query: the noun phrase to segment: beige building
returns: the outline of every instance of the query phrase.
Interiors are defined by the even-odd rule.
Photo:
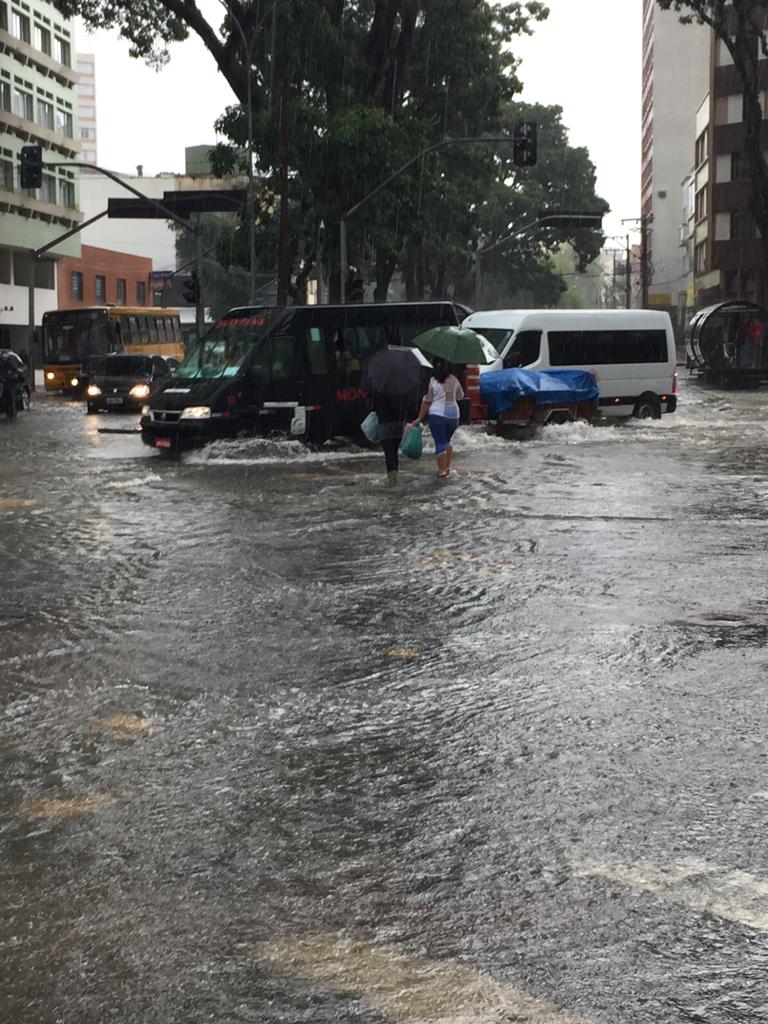
[[[709,30],[704,26],[680,24],[677,13],[659,9],[655,0],[643,0],[642,130],[641,209],[648,240],[645,272],[649,305],[669,309],[678,323],[683,323],[684,309],[678,308],[687,288],[688,259],[685,246],[681,245],[680,186],[690,171],[696,136],[696,111],[709,87]]]

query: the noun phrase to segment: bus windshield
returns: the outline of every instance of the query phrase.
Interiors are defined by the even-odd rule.
[[[46,315],[44,319],[45,362],[80,362],[88,357],[107,354],[118,347],[114,325],[104,317],[69,313],[71,314]]]
[[[234,376],[243,364],[246,358],[256,345],[260,344],[266,331],[266,322],[259,326],[215,328],[209,335],[193,348],[174,373],[175,379],[213,379]]]

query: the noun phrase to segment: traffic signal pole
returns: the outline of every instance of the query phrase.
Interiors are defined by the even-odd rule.
[[[34,390],[35,361],[34,356],[35,325],[35,284],[37,263],[44,254],[57,245],[78,233],[107,214],[106,210],[58,236],[44,246],[30,251],[31,261],[29,279],[28,318],[28,348],[30,383],[30,388]],[[197,237],[199,250],[200,234],[199,230],[158,201],[144,194],[112,172],[93,164],[74,161],[58,162],[41,164],[41,170],[60,167],[69,167],[84,168],[104,175],[139,198],[161,211],[164,216],[190,231]]]
[[[339,226],[340,260],[340,300],[343,304],[346,299],[346,276],[348,268],[348,239],[347,235],[348,221],[360,208],[390,184],[405,171],[423,158],[426,154],[448,146],[460,144],[513,144],[517,141],[514,136],[492,136],[490,137],[465,137],[453,139],[446,139],[423,148],[419,153],[407,161],[358,202],[341,214]]]

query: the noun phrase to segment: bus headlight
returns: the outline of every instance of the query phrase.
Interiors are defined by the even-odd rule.
[[[129,395],[135,398],[144,398],[148,396],[150,389],[148,385],[144,383],[133,386],[130,390]]]
[[[102,392],[101,388],[96,385],[90,384],[87,389],[87,395],[92,397],[101,396]]]
[[[211,410],[209,406],[191,406],[184,409],[181,413],[180,419],[203,419],[210,418],[211,414]]]
[[[73,377],[70,381],[70,385],[73,389],[77,387],[79,383],[79,379],[77,377]]]
[[[46,374],[46,379],[50,381],[51,381],[55,379],[55,375],[53,372],[49,371]]]

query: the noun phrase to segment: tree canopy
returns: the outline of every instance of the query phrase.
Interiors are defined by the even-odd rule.
[[[166,57],[168,44],[195,31],[239,100],[224,112],[216,126],[226,141],[211,152],[216,173],[243,172],[248,138],[247,101],[250,83],[253,150],[257,157],[257,233],[267,267],[277,246],[276,196],[285,191],[290,212],[289,253],[294,298],[300,301],[305,280],[319,266],[337,289],[339,222],[343,212],[366,198],[382,181],[431,143],[447,138],[511,135],[517,120],[527,117],[540,123],[540,162],[530,171],[514,168],[510,146],[456,146],[426,156],[361,207],[349,224],[349,261],[364,268],[379,298],[385,297],[394,272],[399,268],[409,297],[451,293],[471,298],[473,260],[478,249],[533,221],[540,206],[556,198],[569,206],[605,212],[607,205],[595,195],[594,169],[585,150],[569,147],[559,108],[527,107],[514,101],[520,87],[512,42],[549,13],[540,0],[257,0],[222,0],[221,24],[210,23],[192,0],[138,0],[130,5],[112,0],[54,0],[63,13],[80,15],[89,25],[114,28],[129,42],[131,54],[159,65]],[[569,237],[563,232],[544,231],[496,253],[487,270],[501,281],[526,274],[554,289],[552,265],[545,257]],[[573,238],[580,262],[595,256],[601,238],[583,233]],[[233,259],[247,264],[244,231],[226,242]]]

